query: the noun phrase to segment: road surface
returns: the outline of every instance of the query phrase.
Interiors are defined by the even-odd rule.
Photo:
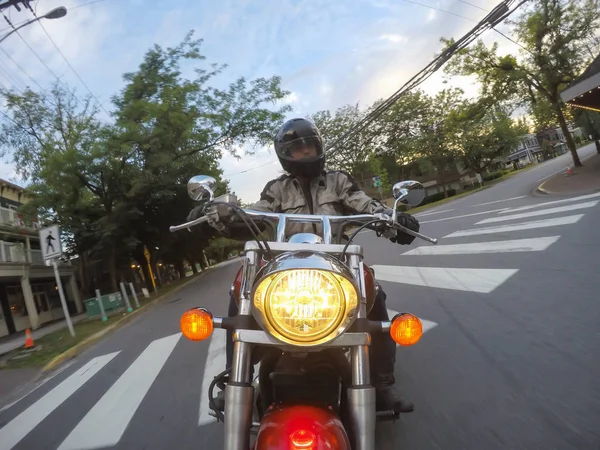
[[[388,309],[414,312],[425,321],[427,332],[418,345],[397,351],[397,377],[404,392],[417,403],[417,410],[396,423],[379,424],[378,449],[598,449],[600,445],[600,334],[597,327],[600,314],[600,236],[600,193],[568,198],[530,194],[545,177],[566,167],[571,158],[567,154],[490,188],[419,214],[423,233],[441,238],[437,247],[418,240],[408,247],[396,246],[368,232],[358,238],[366,248],[366,261],[373,266],[388,295]],[[0,410],[0,449],[222,449],[223,426],[208,416],[206,388],[214,375],[224,367],[224,332],[218,329],[209,342],[193,343],[180,336],[178,325],[180,315],[191,306],[202,305],[221,315],[226,313],[228,288],[240,263],[237,259],[206,275],[86,351],[24,397]],[[590,146],[579,150],[582,158],[596,151]]]

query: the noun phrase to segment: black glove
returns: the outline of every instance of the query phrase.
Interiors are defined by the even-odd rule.
[[[195,220],[203,216],[204,214],[204,204],[197,206],[190,211],[187,217],[186,221],[189,222],[193,220]]]
[[[400,212],[397,212],[397,216],[396,220],[398,224],[413,231],[418,232],[420,228],[418,220],[412,216],[408,214]],[[414,241],[415,237],[399,230],[398,229],[396,236],[389,239],[393,242],[402,245],[410,245]],[[386,210],[384,213],[387,215],[392,216],[393,214],[393,210]]]

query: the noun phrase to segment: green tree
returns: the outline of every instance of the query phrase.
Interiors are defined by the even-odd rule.
[[[498,100],[519,96],[528,99],[533,109],[539,109],[539,102],[544,101],[551,107],[567,141],[575,166],[581,165],[572,136],[569,132],[562,102],[559,93],[570,83],[575,80],[589,59],[588,49],[590,41],[590,36],[594,35],[600,24],[600,11],[596,0],[535,0],[527,4],[524,11],[515,21],[511,22],[512,34],[524,49],[518,58],[513,55],[499,55],[497,42],[487,48],[481,40],[475,46],[461,51],[453,61],[452,59],[446,69],[450,74],[475,75],[482,85],[485,96],[495,96]],[[454,41],[442,39],[448,46]]]
[[[448,137],[452,142],[452,151],[465,167],[472,170],[476,173],[480,174],[499,157],[506,155],[518,146],[520,137],[528,131],[523,122],[514,122],[511,117],[511,111],[505,106],[498,104],[492,99],[482,98],[475,100],[466,100],[455,109],[449,112],[447,121]]]
[[[368,161],[372,152],[374,135],[367,129],[356,134],[339,145],[329,150],[327,156],[327,165],[332,168],[343,170],[348,172],[354,174],[360,166]],[[317,112],[308,117],[319,128],[324,140],[325,146],[330,146],[339,141],[349,130],[357,125],[364,117],[366,112],[360,110],[358,105],[348,105],[338,108],[333,115],[327,110]]]
[[[193,252],[206,246],[209,236],[199,240],[185,233],[175,237],[167,230],[170,225],[184,221],[193,204],[185,192],[186,181],[194,174],[207,173],[219,179],[219,192],[226,191],[227,183],[221,180],[217,162],[224,151],[235,153],[242,144],[256,145],[267,142],[289,108],[269,108],[288,94],[281,89],[279,78],[251,80],[238,79],[223,91],[207,83],[224,68],[212,66],[209,71],[197,67],[195,80],[184,80],[179,70],[182,61],[198,62],[204,59],[199,50],[201,41],[193,41],[189,33],[183,43],[174,48],[163,49],[156,46],[147,53],[137,72],[125,75],[126,87],[114,99],[116,124],[101,125],[89,98],[81,101],[69,90],[58,85],[48,93],[0,91],[12,120],[4,123],[0,135],[0,144],[12,154],[18,173],[28,182],[33,201],[24,208],[29,215],[39,214],[43,220],[59,223],[71,237],[73,252],[82,255],[88,251],[90,259],[103,259],[109,268],[112,287],[115,291],[119,275],[127,277],[131,255],[145,268],[142,249],[147,246],[154,266],[159,257],[202,261],[202,256],[193,256]]]

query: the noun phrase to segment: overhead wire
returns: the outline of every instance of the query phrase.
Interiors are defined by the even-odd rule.
[[[522,0],[516,7],[511,10],[510,7],[516,0],[505,0],[499,4],[489,13],[473,28],[457,41],[443,51],[437,56],[423,69],[410,79],[399,89],[391,96],[363,118],[354,126],[335,141],[328,148],[329,150],[333,149],[333,154],[335,154],[340,145],[345,142],[348,138],[362,131],[392,106],[405,93],[421,84],[440,68],[458,51],[465,48],[477,38],[485,31],[500,23],[528,0]]]
[[[4,18],[11,26],[15,32],[28,48],[45,67],[56,79],[60,79],[59,78],[56,74],[28,43],[12,23],[8,17],[3,13],[2,14]]]
[[[51,43],[71,70],[82,84],[96,101],[102,110],[109,116],[110,115],[103,105],[77,72],[52,38],[42,23],[39,20],[38,23],[41,27]],[[33,15],[38,18],[34,11],[32,11]]]

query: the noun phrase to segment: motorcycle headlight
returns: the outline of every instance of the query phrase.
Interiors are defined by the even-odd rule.
[[[350,325],[358,306],[358,293],[353,283],[342,274],[322,269],[306,268],[293,268],[269,274],[260,280],[254,289],[253,302],[255,308],[263,318],[262,324],[272,335],[283,342],[300,346],[312,346],[322,344],[335,338]]]

